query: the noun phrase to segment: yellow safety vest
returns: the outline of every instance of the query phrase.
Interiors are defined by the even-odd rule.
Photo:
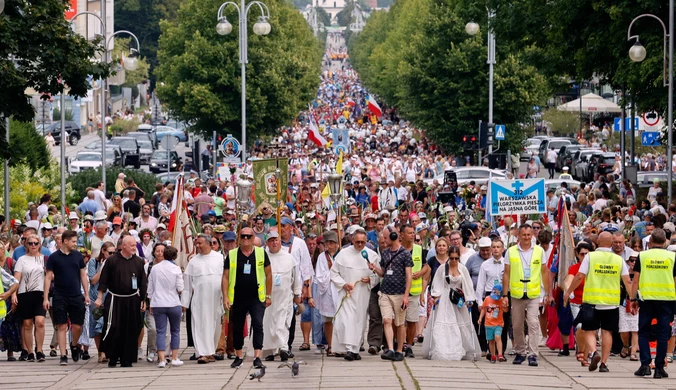
[[[582,301],[585,303],[597,305],[619,305],[620,301],[620,277],[623,264],[623,259],[619,256],[611,252],[598,251],[589,253],[589,271],[586,277],[584,287]]]
[[[539,298],[541,291],[541,268],[544,255],[544,251],[540,246],[534,245],[530,262],[530,277],[526,280],[520,254],[517,245],[512,246],[509,250],[510,274],[510,294],[512,298],[519,299],[526,298],[528,299]],[[524,283],[526,286],[524,290]]]
[[[264,266],[265,253],[263,248],[257,247],[254,248],[256,267],[255,266],[258,289],[258,297],[261,302],[265,302],[266,292],[266,280]],[[228,251],[229,263],[230,266],[229,273],[228,298],[231,304],[234,303],[234,291],[236,282],[237,266],[237,255],[240,248],[236,248]]]
[[[413,262],[412,273],[419,272],[422,268],[422,246],[415,244],[413,245],[412,258]],[[416,296],[420,295],[422,292],[422,277],[412,280],[409,295]]]
[[[675,260],[675,253],[662,249],[651,249],[640,253],[640,268],[639,290],[643,300],[664,300],[671,301],[676,300],[676,291],[674,283],[673,271]]]
[[[6,318],[5,317],[7,313],[6,304],[5,300],[0,300],[0,319]],[[2,281],[2,275],[0,275],[0,294],[3,294],[4,292],[4,287]]]

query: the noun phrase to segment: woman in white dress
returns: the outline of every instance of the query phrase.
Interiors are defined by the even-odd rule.
[[[476,333],[472,324],[469,310],[473,305],[475,298],[471,277],[466,267],[460,263],[460,247],[452,246],[449,250],[449,261],[444,265],[439,267],[434,276],[431,294],[436,304],[426,330],[423,346],[423,355],[432,360],[476,360],[481,352]],[[456,304],[452,303],[449,296],[451,289],[461,289],[465,297]]]

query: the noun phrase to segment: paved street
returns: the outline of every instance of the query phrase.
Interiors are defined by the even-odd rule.
[[[363,353],[361,362],[349,362],[339,359],[316,355],[314,351],[296,352],[302,340],[300,328],[297,329],[295,347],[297,360],[304,360],[309,364],[301,366],[299,378],[292,378],[288,368],[278,369],[279,362],[267,362],[268,369],[261,383],[248,380],[247,376],[255,371],[251,366],[251,357],[245,359],[245,364],[238,370],[231,369],[229,360],[203,365],[188,360],[193,348],[186,348],[185,328],[182,322],[181,358],[186,364],[181,367],[158,369],[155,364],[140,361],[132,368],[109,368],[104,364],[97,364],[95,357],[87,362],[70,363],[69,367],[59,367],[57,358],[48,358],[45,363],[6,362],[4,352],[0,361],[0,389],[111,389],[115,388],[134,389],[184,389],[189,386],[202,390],[246,388],[269,389],[432,389],[436,388],[461,389],[676,389],[676,371],[669,370],[672,378],[660,380],[633,377],[633,372],[637,367],[636,363],[613,356],[609,363],[610,373],[590,372],[575,361],[574,357],[558,357],[555,352],[546,350],[542,355],[539,367],[515,366],[511,362],[492,364],[485,360],[452,362],[434,361],[418,358],[395,363],[383,361],[378,357]],[[53,331],[48,324],[45,344],[49,343]],[[416,345],[413,352],[421,353],[420,346]]]

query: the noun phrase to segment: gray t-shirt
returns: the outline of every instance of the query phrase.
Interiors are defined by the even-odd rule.
[[[383,252],[380,264],[381,267],[384,271],[384,275],[380,289],[383,294],[392,295],[400,295],[405,293],[406,287],[406,268],[408,267],[412,268],[414,264],[412,258],[411,253],[402,246],[397,251],[386,250]]]

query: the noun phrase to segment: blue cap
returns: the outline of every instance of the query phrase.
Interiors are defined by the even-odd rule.
[[[236,235],[234,232],[230,231],[227,231],[223,233],[222,239],[225,241],[235,241],[236,239]]]
[[[287,217],[283,217],[281,220],[281,225],[292,225],[294,224],[292,220],[291,219]]]
[[[500,292],[501,294],[502,292],[502,285],[500,284],[494,284],[493,289],[494,290],[496,290]]]
[[[209,210],[207,213],[207,215],[211,216],[215,216],[213,217],[217,216],[214,210]]]

